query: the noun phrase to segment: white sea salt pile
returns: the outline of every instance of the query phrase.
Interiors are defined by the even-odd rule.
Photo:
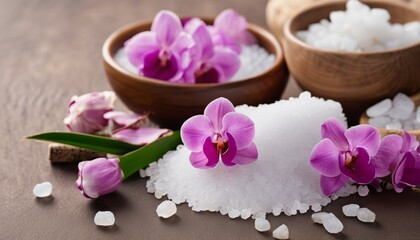
[[[284,224],[282,224],[282,225],[275,229],[272,234],[273,234],[273,238],[278,239],[289,239],[289,231],[288,227]]]
[[[95,214],[94,221],[95,225],[100,226],[111,226],[115,224],[115,218],[114,214],[110,211],[99,211]]]
[[[267,52],[265,49],[258,45],[244,45],[240,54],[239,57],[241,64],[240,68],[230,81],[240,80],[251,77],[256,76],[264,72],[274,65],[276,59],[274,55]],[[130,63],[125,53],[123,47],[116,52],[115,57],[116,62],[131,73],[138,74],[138,70]]]
[[[256,132],[254,141],[258,148],[260,158],[252,164],[241,166],[227,167],[220,162],[215,168],[205,170],[192,167],[189,161],[189,150],[183,146],[179,146],[176,151],[169,152],[159,161],[151,164],[145,172],[150,178],[146,185],[148,192],[166,196],[177,204],[185,202],[195,211],[218,211],[222,214],[237,217],[239,212],[242,219],[262,217],[267,213],[271,213],[291,215],[306,211],[311,207],[318,209],[328,204],[331,199],[323,195],[320,189],[319,181],[320,175],[312,169],[309,163],[310,154],[315,144],[321,140],[320,127],[323,122],[330,118],[335,118],[344,123],[345,119],[340,104],[331,100],[325,100],[313,97],[308,92],[304,92],[297,98],[292,98],[288,101],[284,100],[271,104],[257,107],[239,106],[236,110],[247,115],[254,120]],[[342,188],[336,195],[347,196],[354,190],[349,184]]]
[[[336,234],[342,231],[344,227],[343,226],[342,222],[332,213],[328,213],[328,214],[323,215],[321,219],[323,225],[327,232],[334,234]]]
[[[389,99],[386,99],[370,107],[366,112],[369,118],[369,124],[375,127],[380,128],[385,128],[389,130],[399,130],[403,129],[408,130],[420,129],[420,106],[415,109],[415,103],[406,95],[402,93],[398,93],[393,100]]]
[[[420,21],[401,24],[390,24],[391,15],[386,9],[374,8],[370,8],[357,0],[349,0],[346,5],[346,11],[334,11],[330,13],[329,20],[324,19],[317,23],[311,24],[307,30],[297,32],[297,37],[308,44],[318,48],[336,51],[356,52],[369,51],[382,51],[411,45],[420,42]]]
[[[256,220],[255,218],[254,226],[257,231],[261,232],[265,232],[270,230],[271,226],[270,222],[264,218],[257,218]]]
[[[344,215],[348,217],[356,217],[357,215],[357,213],[360,208],[361,207],[357,204],[349,204],[344,206],[343,205],[342,210]]]
[[[41,198],[50,196],[52,193],[52,185],[50,182],[46,181],[35,185],[33,189],[33,194],[37,197]]]
[[[367,208],[359,208],[357,212],[357,217],[360,221],[364,222],[369,223],[375,222],[376,216],[376,214],[369,209]]]
[[[168,218],[176,214],[177,210],[176,204],[171,201],[167,200],[166,200],[159,204],[156,210],[157,215],[160,217],[164,218]]]

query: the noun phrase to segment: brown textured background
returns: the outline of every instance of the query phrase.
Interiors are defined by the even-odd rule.
[[[212,16],[231,6],[247,17],[249,21],[265,26],[264,11],[266,1],[250,0],[239,1],[233,0],[172,0],[139,1],[129,0],[116,1],[112,0],[0,0],[0,102],[2,110],[0,116],[0,239],[236,239],[271,239],[271,233],[261,234],[255,231],[252,221],[232,220],[217,213],[197,213],[190,210],[185,204],[178,207],[177,217],[166,220],[159,219],[155,213],[155,208],[161,201],[146,192],[144,179],[135,176],[126,181],[117,192],[96,200],[85,200],[74,186],[77,170],[76,164],[63,164],[51,165],[47,160],[47,144],[22,141],[23,136],[44,131],[65,130],[62,122],[67,104],[72,94],[81,94],[91,91],[109,89],[101,64],[101,46],[107,36],[116,29],[130,22],[153,17],[159,9],[170,9],[181,15],[203,15]],[[332,202],[325,210],[334,212],[344,223],[344,231],[338,235],[330,235],[319,225],[313,224],[309,214],[294,216],[267,217],[274,228],[284,223],[289,226],[291,239],[420,239],[420,194],[406,190],[402,195],[391,192],[374,193],[364,198],[354,196]],[[377,223],[364,225],[355,219],[345,218],[340,210],[343,204],[353,202],[371,208],[377,215]],[[97,210],[112,210],[116,217],[116,225],[111,228],[99,228],[94,225],[93,218]],[[48,180],[53,184],[53,197],[49,199],[36,199],[32,194],[33,184]],[[292,81],[283,97],[294,96],[300,91]],[[124,109],[120,102],[117,108]]]

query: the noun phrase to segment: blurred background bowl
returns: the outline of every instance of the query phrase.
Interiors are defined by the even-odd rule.
[[[315,48],[298,39],[295,35],[297,31],[306,30],[310,24],[318,22],[322,19],[328,19],[330,11],[345,10],[345,1],[335,1],[314,5],[297,13],[286,22],[284,29],[283,45],[287,64],[291,73],[302,88],[311,92],[313,95],[338,101],[343,105],[344,111],[349,119],[359,119],[362,112],[375,103],[385,98],[391,98],[400,91],[410,96],[420,90],[420,43],[387,51],[355,53],[330,51]],[[385,8],[391,13],[391,23],[404,23],[412,21],[420,21],[420,13],[402,4],[380,1],[363,1],[372,8]]]
[[[134,23],[123,27],[110,35],[104,44],[102,52],[103,62],[106,74],[113,90],[129,109],[137,113],[150,112],[150,119],[161,126],[174,129],[179,128],[182,123],[191,116],[198,114],[202,114],[206,105],[213,100],[219,97],[226,97],[235,105],[248,104],[253,106],[263,103],[271,103],[279,99],[285,88],[288,78],[288,73],[281,47],[273,35],[259,26],[249,24],[249,31],[255,35],[259,44],[269,52],[275,55],[276,59],[274,65],[264,72],[256,76],[241,80],[217,84],[177,84],[149,78],[141,76],[131,73],[116,62],[114,58],[115,53],[123,46],[124,42],[139,32],[150,30],[151,21]]]

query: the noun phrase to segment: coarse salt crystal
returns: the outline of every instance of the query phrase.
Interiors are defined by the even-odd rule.
[[[312,213],[311,217],[313,221],[314,222],[320,224],[322,224],[322,217],[323,217],[329,213],[323,212],[318,212],[313,214]]]
[[[357,212],[357,217],[360,221],[368,223],[375,222],[376,216],[376,214],[369,209],[367,208],[360,208]]]
[[[358,192],[359,196],[363,196],[361,197],[367,196],[369,192],[369,188],[366,186],[362,186],[362,185],[358,187]]]
[[[277,228],[273,231],[273,238],[278,239],[289,239],[289,231],[288,227],[284,224],[283,224]]]
[[[328,213],[328,214],[322,216],[322,220],[321,220],[324,227],[329,233],[336,234],[342,231],[343,229],[343,225],[339,219],[332,213]]]
[[[114,214],[110,211],[98,211],[95,215],[94,219],[94,223],[98,226],[111,226],[115,224],[115,218]]]
[[[169,200],[166,200],[159,204],[156,210],[157,215],[160,217],[164,218],[168,218],[176,214],[177,210],[176,204],[173,202]]]
[[[358,204],[350,204],[343,206],[342,209],[344,215],[348,217],[356,217],[357,215],[357,213],[360,207]]]
[[[35,185],[33,189],[33,194],[37,197],[41,198],[50,196],[52,193],[52,184],[48,181],[47,181]]]
[[[256,218],[254,223],[255,227],[256,230],[260,232],[265,232],[270,230],[271,226],[269,221],[264,218]]]
[[[366,114],[370,117],[377,117],[385,115],[392,107],[392,102],[390,99],[386,99],[372,106],[367,109]]]
[[[396,120],[395,120],[391,122],[386,125],[385,128],[388,130],[400,130],[402,129],[402,125],[401,122],[400,122]]]

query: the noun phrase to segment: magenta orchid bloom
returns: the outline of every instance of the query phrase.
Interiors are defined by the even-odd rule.
[[[92,134],[100,131],[106,128],[108,124],[108,120],[103,117],[105,113],[113,110],[116,97],[114,92],[106,91],[102,92],[95,92],[86,94],[79,96],[73,96],[70,103],[68,107],[68,114],[64,120],[64,122],[67,126],[70,131],[74,132],[78,132]]]
[[[129,39],[125,44],[125,52],[130,62],[139,69],[139,74],[152,78],[173,82],[178,82],[182,81],[184,71],[190,64],[189,49],[194,46],[194,42],[190,35],[186,34],[183,30],[181,22],[177,15],[169,11],[160,11],[155,17],[151,27],[151,31],[142,32]]]
[[[213,27],[210,28],[212,32],[213,40],[216,45],[222,45],[230,48],[239,54],[241,51],[241,45],[256,44],[256,39],[254,35],[247,30],[248,24],[245,18],[232,9],[226,9],[219,14],[215,19]]]
[[[195,42],[195,45],[191,52],[192,61],[189,67],[186,71],[184,77],[185,82],[190,83],[219,83],[224,82],[232,78],[239,69],[240,67],[240,62],[238,54],[233,51],[229,48],[222,46],[214,46],[209,30],[205,23],[201,19],[195,18],[188,21],[185,26],[185,31],[190,34]]]
[[[328,196],[340,189],[344,184],[351,180],[359,184],[368,184],[374,180],[375,174],[375,165],[371,162],[371,158],[377,153],[380,142],[380,135],[378,130],[373,127],[366,125],[359,125],[346,130],[340,121],[334,119],[328,119],[321,127],[321,134],[323,139],[313,149],[310,160],[311,166],[321,174],[320,183],[322,192]]]
[[[384,177],[392,173],[392,180],[394,188],[396,192],[402,192],[404,187],[412,187],[420,184],[420,155],[418,151],[419,143],[414,135],[410,135],[408,132],[404,131],[402,137],[400,135],[392,134],[385,137],[382,141],[377,154],[373,159],[373,161],[376,167],[376,177]]]
[[[258,157],[258,152],[256,146],[253,142],[255,130],[253,121],[245,115],[236,112],[232,103],[227,98],[219,98],[209,103],[206,108],[203,115],[198,115],[190,118],[181,126],[181,137],[183,142],[188,149],[192,151],[190,155],[190,161],[192,165],[197,168],[211,168],[216,166],[220,158],[226,166],[233,166],[237,164],[248,164],[254,162]]]
[[[111,159],[102,158],[98,158],[93,160],[80,162],[78,166],[79,169],[78,178],[76,181],[76,185],[85,197],[90,198],[97,198],[100,196],[108,194],[116,190],[120,185],[122,183],[123,175],[122,171],[119,166],[119,159],[115,158]]]

